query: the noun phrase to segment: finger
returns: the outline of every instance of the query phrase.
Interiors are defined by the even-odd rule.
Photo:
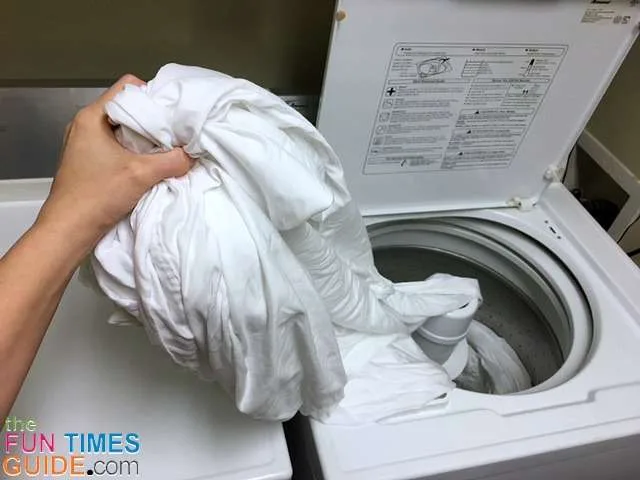
[[[103,111],[106,104],[111,100],[120,92],[124,89],[125,85],[131,84],[133,85],[140,86],[145,84],[144,81],[130,74],[126,74],[121,78],[94,101],[94,105],[101,111]]]
[[[90,112],[90,116],[96,119],[97,123],[106,135],[111,135],[115,126],[110,123],[105,111],[105,105],[110,101],[128,85],[135,85],[140,86],[145,84],[144,81],[130,74],[126,74],[121,78],[101,95],[90,105],[85,108]]]
[[[64,134],[63,135],[62,146],[63,150],[66,146],[68,142],[69,137],[72,126],[72,124],[70,123],[68,123],[65,128]]]
[[[58,156],[56,164],[56,171],[60,167],[63,155],[67,145],[72,126],[71,125],[73,124],[70,123],[66,125],[63,137],[62,143]]]
[[[148,166],[150,170],[150,176],[155,183],[167,178],[184,176],[191,168],[195,162],[182,148],[176,148],[171,151],[157,154],[145,155],[144,161]]]

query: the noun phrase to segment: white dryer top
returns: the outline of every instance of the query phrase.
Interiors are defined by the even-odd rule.
[[[142,328],[110,326],[106,323],[114,306],[74,277],[68,288],[32,368],[10,415],[22,422],[33,420],[36,434],[45,436],[53,446],[51,455],[63,456],[70,463],[72,454],[82,457],[74,471],[117,472],[109,478],[231,480],[286,479],[291,477],[291,467],[283,430],[279,423],[254,420],[238,412],[231,401],[217,385],[203,381],[173,364],[169,356],[151,344]],[[4,253],[32,223],[50,187],[50,179],[36,180],[0,181],[0,254]],[[7,444],[6,454],[22,456],[23,445],[30,450],[33,439],[30,433],[23,444],[21,438]],[[128,435],[134,435],[135,444],[126,441]],[[18,468],[10,463],[8,468]]]
[[[436,0],[341,0],[333,31],[317,125],[342,159],[350,189],[366,215],[508,206],[517,198],[535,202],[566,161],[567,156],[636,37],[640,11],[631,0],[536,2],[486,0],[472,1]]]

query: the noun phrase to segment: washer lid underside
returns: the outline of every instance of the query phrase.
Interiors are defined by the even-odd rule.
[[[317,125],[342,160],[350,189],[364,214],[378,214],[510,206],[515,200],[536,201],[565,159],[634,40],[639,9],[623,1],[606,7],[619,11],[620,21],[596,20],[599,6],[588,1],[536,2],[481,0],[470,2],[431,0],[427,2],[344,0],[338,5],[348,16],[334,27]]]

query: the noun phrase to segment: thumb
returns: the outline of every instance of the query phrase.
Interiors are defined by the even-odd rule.
[[[156,183],[167,178],[174,177],[179,177],[185,175],[195,163],[193,159],[187,155],[185,151],[181,148],[174,148],[173,150],[166,152],[155,154],[145,155],[145,162],[149,167],[151,176]]]

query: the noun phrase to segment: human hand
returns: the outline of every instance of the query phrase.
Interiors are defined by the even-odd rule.
[[[177,148],[169,152],[143,155],[130,152],[118,143],[104,110],[105,105],[127,84],[142,85],[143,81],[131,75],[125,75],[93,103],[81,109],[67,128],[59,168],[54,180],[49,196],[45,202],[35,225],[44,224],[81,242],[84,249],[90,249],[109,229],[130,212],[145,192],[165,178],[182,176],[187,173],[193,162],[182,149]]]

